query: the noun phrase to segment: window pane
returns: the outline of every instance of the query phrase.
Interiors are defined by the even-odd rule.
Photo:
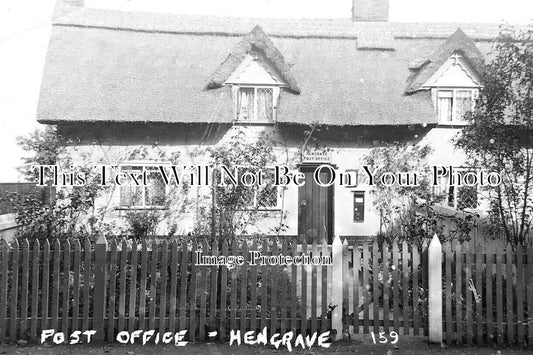
[[[456,208],[455,207],[456,202],[455,195],[455,186],[450,186],[448,192],[447,200],[448,206]]]
[[[125,181],[125,185],[120,186],[120,205],[126,207],[137,207],[142,206],[142,186],[131,186],[135,183],[130,180],[127,181]],[[135,174],[136,177],[142,173],[142,167],[138,166],[122,166],[120,171],[130,174]]]
[[[465,186],[458,189],[457,204],[457,209],[475,209],[478,207],[477,194],[477,190],[475,186],[469,187]]]
[[[255,207],[255,201],[254,203],[255,197],[255,192],[254,188],[250,187],[245,187],[242,191],[241,199],[243,208],[247,209],[251,209]]]
[[[464,115],[468,112],[472,111],[473,102],[472,91],[470,90],[457,90],[456,93],[454,107],[454,119],[460,121],[464,120]]]
[[[238,111],[237,118],[240,120],[248,120],[253,119],[254,115],[254,88],[240,88],[238,96]]]
[[[148,173],[147,178],[148,187],[146,185],[145,202],[147,206],[161,206],[164,204],[165,194],[165,187],[164,180],[162,176],[158,171],[153,170]]]
[[[438,106],[439,120],[441,122],[451,122],[452,120],[452,98],[450,97],[441,97],[439,92]]]
[[[273,120],[273,88],[258,88],[257,91],[258,98],[257,99],[257,106],[258,112],[257,119],[265,121],[266,120]]]
[[[278,203],[278,189],[276,186],[266,185],[258,194],[258,207],[261,208],[276,208]]]
[[[141,207],[143,206],[142,202],[142,186],[133,186],[131,187],[130,187],[132,191],[132,206],[137,207]]]
[[[133,202],[133,191],[131,187],[127,186],[121,186],[120,189],[120,205],[125,207],[129,207],[132,206]]]

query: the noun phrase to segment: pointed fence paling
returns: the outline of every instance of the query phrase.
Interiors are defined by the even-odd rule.
[[[111,238],[96,244],[85,239],[68,241],[53,240],[15,241],[9,245],[3,240],[0,245],[0,342],[22,339],[39,340],[42,330],[49,329],[69,334],[75,331],[97,330],[94,340],[113,341],[120,331],[146,330],[153,329],[160,333],[187,330],[186,340],[227,340],[230,330],[259,331],[266,327],[270,333],[294,331],[324,331],[332,327],[327,300],[328,285],[331,285],[331,266],[269,266],[248,265],[232,267],[210,265],[204,266],[196,265],[196,250],[201,250],[205,256],[223,256],[227,259],[238,256],[248,259],[249,251],[258,250],[264,255],[298,256],[302,253],[312,256],[331,255],[331,245],[297,245],[281,239],[260,239],[249,242],[200,240],[196,241],[118,241]]]
[[[38,339],[43,328],[66,332],[99,329],[100,340],[112,341],[121,330],[154,329],[158,332],[188,330],[187,340],[228,340],[229,330],[261,330],[266,327],[270,333],[293,331],[306,334],[332,330],[332,313],[337,309],[341,325],[339,332],[357,334],[391,335],[428,336],[428,244],[413,246],[404,242],[348,244],[341,242],[338,268],[334,270],[332,265],[310,266],[268,266],[248,265],[232,267],[196,264],[196,249],[208,256],[248,256],[250,251],[260,251],[265,255],[295,256],[308,253],[312,256],[332,256],[332,244],[296,244],[280,238],[262,238],[247,242],[202,240],[194,241],[118,241],[111,238],[98,245],[85,239],[66,241],[53,240],[15,241],[9,246],[4,240],[0,244],[0,342],[22,339]],[[444,243],[442,249],[442,337],[446,343],[480,345],[490,344],[533,345],[533,248],[496,248]],[[340,301],[335,301],[335,292],[340,292]],[[332,286],[342,284],[334,293]]]
[[[498,248],[481,244],[476,246],[444,243],[443,248],[443,315],[444,339],[446,343],[455,344],[483,345],[488,344],[533,346],[533,248],[520,246],[514,248],[510,245]]]
[[[391,332],[395,332],[398,336],[407,335],[424,336],[428,335],[427,305],[428,301],[427,286],[427,242],[419,246],[410,246],[405,242],[401,243],[394,241],[390,243],[384,242],[380,244],[376,242],[355,244],[350,246],[349,261],[350,266],[345,274],[345,289],[350,290],[344,311],[344,327],[346,331],[355,334],[366,334],[373,333],[376,337],[381,333],[386,334],[389,340]]]
[[[513,248],[510,244],[502,248],[488,245],[473,246],[469,243],[443,243],[442,248],[442,338],[447,344],[484,345],[492,344],[533,347],[533,248],[522,246]],[[400,335],[429,335],[428,304],[429,299],[428,288],[428,245],[414,246],[394,241],[390,244],[366,243],[352,245],[352,266],[348,287],[352,290],[349,301],[350,307],[344,309],[344,328],[354,333],[369,333],[390,335],[391,330]]]
[[[66,332],[77,330],[85,331],[93,328],[90,317],[93,309],[94,266],[93,259],[94,250],[88,240],[63,241],[35,240],[30,243],[26,240],[15,241],[10,245],[1,240],[0,248],[0,342],[21,339],[39,339],[41,329],[62,329]]]

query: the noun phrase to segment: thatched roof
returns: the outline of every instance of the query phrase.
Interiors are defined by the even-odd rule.
[[[39,122],[47,123],[111,121],[116,122],[232,122],[234,114],[230,88],[220,86],[244,53],[253,46],[257,46],[276,67],[289,85],[289,91],[282,91],[277,118],[282,123],[340,125],[384,125],[429,124],[438,122],[428,92],[405,95],[406,82],[410,75],[409,64],[415,59],[438,50],[458,25],[371,23],[355,23],[349,20],[269,19],[246,19],[134,13],[82,8],[56,19],[53,27],[46,60],[37,117]],[[490,45],[487,40],[496,36],[498,31],[495,25],[469,25],[464,28],[471,37],[483,40],[477,44],[486,51]],[[364,31],[379,32],[364,43],[357,45],[358,35]]]
[[[426,58],[418,60],[418,66],[415,61],[411,63],[410,68],[413,72],[406,89],[406,93],[413,93],[419,90],[426,81],[455,53],[461,54],[470,64],[477,74],[480,74],[484,65],[484,57],[477,47],[474,41],[469,37],[459,28],[447,39],[445,43],[441,46],[430,56]]]

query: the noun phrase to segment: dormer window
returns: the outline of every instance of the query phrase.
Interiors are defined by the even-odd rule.
[[[262,87],[256,86],[244,87],[242,86],[238,88],[237,96],[236,119],[240,121],[270,122],[274,121],[275,115],[274,97],[276,92],[276,98],[280,88],[272,87]]]
[[[277,110],[282,87],[284,93],[296,95],[300,94],[300,90],[288,64],[286,63],[282,54],[276,47],[273,42],[259,26],[255,26],[252,31],[241,40],[230,52],[228,56],[215,71],[205,89],[209,90],[218,89],[222,87],[231,88],[232,97],[234,106],[234,121],[238,123],[271,124],[277,121]]]
[[[439,119],[439,123],[444,124],[466,124],[465,116],[467,113],[473,111],[476,98],[479,90],[466,88],[459,89],[445,88],[439,88],[437,91],[436,109]]]
[[[239,66],[234,71],[227,80],[225,84],[232,87],[235,106],[235,120],[238,122],[261,123],[268,123],[275,122],[276,118],[276,111],[280,90],[280,88],[286,86],[283,80],[277,71],[269,62],[266,58],[259,53],[252,52],[247,55]]]
[[[440,125],[462,125],[466,124],[465,115],[469,112],[473,111],[480,86],[480,82],[477,74],[465,59],[458,53],[454,53],[426,82],[423,86],[424,89],[429,89],[431,93]]]

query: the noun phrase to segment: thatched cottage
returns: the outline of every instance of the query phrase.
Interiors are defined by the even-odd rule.
[[[436,164],[462,166],[462,155],[456,151],[450,141],[464,123],[463,113],[472,110],[479,86],[479,71],[498,31],[498,25],[462,24],[388,23],[388,0],[369,1],[354,0],[353,17],[345,19],[247,19],[125,12],[87,8],[78,1],[58,1],[44,72],[37,117],[39,123],[56,125],[61,133],[70,139],[69,147],[75,153],[141,172],[149,164],[159,163],[153,149],[178,152],[181,165],[198,163],[195,148],[222,145],[235,130],[244,130],[250,140],[262,132],[270,132],[275,138],[271,142],[281,165],[289,161],[306,176],[311,176],[313,167],[325,163],[340,171],[356,169],[371,148],[395,141],[429,144],[434,148],[433,160]],[[368,186],[359,184],[319,187],[309,178],[304,186],[275,190],[265,202],[252,197],[250,204],[263,214],[253,230],[268,233],[283,219],[283,235],[305,235],[312,240],[334,236],[374,235],[380,228],[380,216],[375,212]],[[131,198],[132,187],[120,187],[99,202],[111,206],[110,218],[119,218],[128,210],[157,208],[153,194],[167,194],[169,189],[140,188],[141,198]],[[444,186],[449,196],[444,203],[451,208],[478,208],[476,198]],[[185,211],[179,217],[179,231],[187,234],[194,226],[194,213]],[[119,161],[124,152],[145,147],[145,160]],[[311,132],[314,147],[328,147],[320,152],[300,153]],[[210,193],[204,187],[187,193],[197,196]]]

